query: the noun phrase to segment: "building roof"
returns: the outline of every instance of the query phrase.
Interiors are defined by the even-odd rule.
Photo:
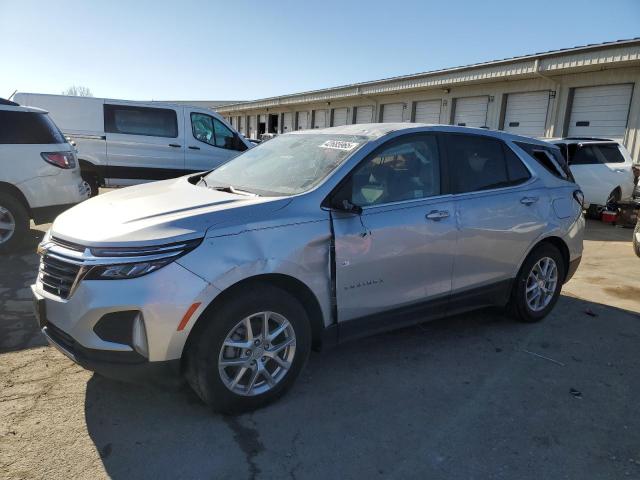
[[[368,95],[397,93],[409,90],[431,88],[444,88],[448,86],[472,83],[478,83],[510,79],[531,78],[537,76],[551,76],[564,73],[568,70],[575,71],[586,71],[621,64],[640,65],[640,37],[631,39],[585,45],[468,65],[352,84],[249,101],[226,105],[217,109],[226,113],[255,109],[334,100]]]

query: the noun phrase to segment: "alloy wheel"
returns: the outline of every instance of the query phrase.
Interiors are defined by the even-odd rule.
[[[543,257],[534,265],[527,278],[525,294],[527,305],[531,311],[538,312],[547,307],[553,298],[555,293],[558,281],[558,269],[555,261],[549,257]]]
[[[15,219],[13,215],[9,210],[4,207],[0,206],[0,244],[7,242],[13,235],[16,229],[16,224]]]
[[[296,345],[296,338],[294,329],[288,320],[280,314],[268,311],[264,311],[247,316],[235,325],[230,331],[224,341],[219,354],[218,367],[220,377],[226,387],[234,393],[243,396],[253,396],[262,394],[271,390],[284,378],[291,367],[295,355]]]

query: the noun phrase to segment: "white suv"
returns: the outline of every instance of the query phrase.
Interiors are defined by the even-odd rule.
[[[86,184],[82,181],[74,150],[44,110],[20,106],[16,103],[0,99],[0,251],[8,251],[17,247],[29,229],[29,222],[32,218],[36,224],[50,222],[61,212],[87,198],[89,193]]]
[[[624,146],[613,140],[593,138],[568,137],[564,139],[551,141],[560,148],[570,167],[571,172],[584,193],[585,201],[585,206],[595,213],[603,207],[610,203],[625,200],[631,197],[634,187],[634,177],[632,169],[633,162],[631,156]]]

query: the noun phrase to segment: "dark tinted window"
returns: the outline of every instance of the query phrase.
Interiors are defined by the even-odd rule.
[[[505,159],[506,159],[508,175],[511,184],[516,184],[523,183],[531,177],[530,172],[517,155],[508,147],[504,146]]]
[[[573,154],[570,157],[570,163],[573,165],[598,164],[611,163],[624,163],[624,159],[617,145],[613,144],[603,144],[601,145],[591,145],[575,146]]]
[[[66,141],[63,135],[47,114],[40,113],[0,110],[0,144],[56,144],[65,143]]]
[[[566,178],[573,179],[564,157],[558,148],[551,148],[541,145],[531,144],[523,142],[514,142],[547,170],[555,176],[565,179]]]
[[[348,199],[354,204],[360,206],[369,206],[428,197],[440,194],[440,164],[437,137],[425,135],[393,143],[367,159],[354,170],[346,184],[336,196],[341,199]]]
[[[448,151],[451,164],[453,193],[460,193],[484,190],[503,187],[512,185],[509,177],[502,143],[496,140],[476,135],[448,135]]]
[[[177,116],[175,111],[171,109],[167,109],[116,105],[110,105],[104,104],[105,127],[105,131],[109,133],[115,133],[137,135],[176,138],[178,135]]]

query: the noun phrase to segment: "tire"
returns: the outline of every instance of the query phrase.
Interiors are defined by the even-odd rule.
[[[280,397],[291,387],[307,361],[311,345],[311,332],[309,320],[303,307],[291,294],[279,288],[264,284],[247,287],[246,293],[233,295],[200,319],[207,322],[196,334],[186,353],[186,379],[198,396],[216,412],[227,414],[237,414],[254,410],[266,405]],[[260,346],[273,350],[262,354],[259,345],[249,349],[224,346],[225,342],[247,342],[244,319],[248,318],[254,334],[253,344],[259,339],[263,317],[258,312],[269,312],[269,331],[274,332],[283,325],[282,319],[288,320],[289,327],[271,340],[273,344],[263,338]],[[277,354],[290,362],[287,371],[266,354],[272,355],[272,351],[291,340],[293,331],[294,342]],[[267,377],[262,374],[258,375],[253,388],[249,388],[253,375],[263,367],[268,369],[269,375],[276,384],[272,386],[267,384]],[[245,362],[237,366],[220,367],[220,360],[232,362]],[[227,386],[238,377],[236,391]],[[229,337],[235,330],[237,337]]]
[[[635,254],[639,257],[640,257],[640,240],[639,242],[638,237],[640,234],[640,220],[638,220],[634,229],[633,236],[633,246]]]
[[[520,270],[513,286],[510,300],[508,306],[508,311],[517,320],[530,323],[540,321],[548,315],[555,305],[560,294],[567,267],[559,250],[553,245],[546,243],[535,248],[526,259]],[[535,268],[544,259],[551,259],[556,268],[556,279],[553,288],[548,290],[548,294],[540,291],[539,295],[544,298],[537,297],[538,300],[530,300],[535,296],[536,290],[530,276]],[[532,308],[530,302],[541,301],[537,309]],[[530,292],[526,292],[530,287],[534,289]],[[536,269],[539,275],[541,273],[540,269]],[[547,287],[550,283],[544,282]]]
[[[98,195],[99,191],[99,182],[98,177],[96,173],[90,170],[82,170],[81,175],[82,179],[87,183],[90,189],[90,198]]]
[[[10,194],[0,192],[0,225],[2,225],[2,229],[0,229],[0,252],[11,252],[16,250],[24,239],[29,231],[29,214],[23,203]]]

